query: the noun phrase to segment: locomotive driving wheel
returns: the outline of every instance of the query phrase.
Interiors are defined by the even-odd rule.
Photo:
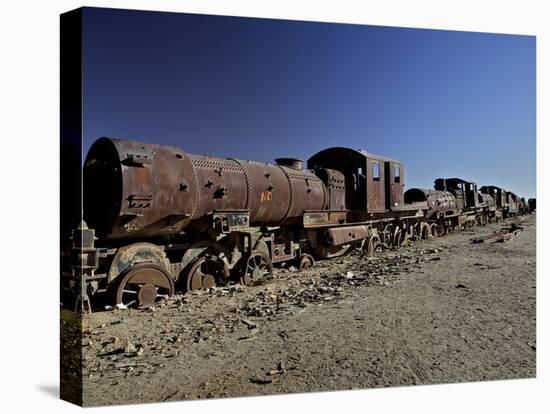
[[[380,239],[383,244],[388,248],[390,248],[393,246],[394,238],[393,239],[394,226],[391,224],[389,224],[385,226],[383,231],[382,231]]]
[[[412,232],[413,235],[415,240],[420,240],[422,236],[422,222],[418,221],[420,222],[417,222],[413,225]]]
[[[371,255],[376,251],[381,249],[381,243],[380,238],[376,235],[374,235],[369,238],[365,240],[363,246],[363,250],[367,255]]]
[[[267,254],[258,250],[254,250],[250,255],[247,260],[244,268],[241,273],[240,279],[240,283],[244,285],[250,285],[258,283],[264,279],[273,275],[273,265],[271,260]]]
[[[426,240],[429,238],[430,234],[430,227],[428,223],[421,223],[420,230],[420,237],[422,240]]]
[[[161,267],[157,265],[149,263],[135,265],[131,267],[122,274],[115,291],[115,305],[127,307],[153,307],[158,300],[174,294],[174,282],[171,276]]]
[[[401,228],[397,227],[396,227],[393,234],[393,239],[392,243],[394,248],[397,249],[400,247],[403,241],[403,234]]]
[[[312,256],[308,254],[303,254],[300,256],[299,263],[299,269],[300,271],[309,269],[314,266],[314,260]]]
[[[184,287],[186,292],[202,289],[207,289],[215,286],[219,284],[225,284],[229,277],[229,271],[224,261],[216,256],[207,254],[196,259],[190,266],[184,276]]]

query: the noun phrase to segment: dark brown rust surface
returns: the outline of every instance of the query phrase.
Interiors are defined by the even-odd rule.
[[[370,236],[367,226],[363,225],[356,225],[358,226],[337,227],[331,228],[326,230],[325,235],[325,241],[326,245],[330,247],[360,241]]]

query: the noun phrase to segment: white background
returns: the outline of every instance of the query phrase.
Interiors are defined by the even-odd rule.
[[[543,276],[548,274],[548,259],[544,254],[549,244],[543,240],[548,231],[545,182],[548,177],[548,141],[543,138],[548,136],[549,12],[544,8],[545,1],[387,1],[382,3],[339,1],[201,1],[88,1],[84,3],[68,0],[25,2],[3,2],[0,17],[0,185],[0,259],[0,288],[1,406],[4,412],[67,413],[79,409],[58,399],[59,349],[58,299],[59,153],[59,14],[82,5],[322,21],[537,35],[537,195],[538,201],[537,280],[538,352],[537,379],[450,385],[422,386],[356,391],[156,404],[87,409],[91,413],[106,411],[147,413],[193,411],[226,413],[252,410],[265,413],[293,410],[328,412],[365,411],[441,413],[500,412],[542,412],[550,391],[545,347],[549,331],[542,328],[549,309],[545,300],[549,292]],[[510,173],[521,166],[511,166]]]

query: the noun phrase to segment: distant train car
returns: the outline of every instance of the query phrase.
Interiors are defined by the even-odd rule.
[[[519,197],[513,193],[508,191],[507,190],[506,194],[508,206],[508,215],[511,216],[515,216],[520,214],[522,210],[521,202]]]
[[[488,195],[492,197],[494,201],[495,205],[494,216],[492,219],[499,221],[507,216],[508,204],[507,198],[505,190],[499,187],[495,186],[483,186],[479,189],[480,193]]]
[[[483,207],[480,203],[476,183],[467,181],[459,178],[437,178],[434,183],[434,189],[421,189],[415,188],[407,190],[405,194],[405,201],[409,203],[422,202],[426,202],[425,215],[426,219],[433,222],[437,227],[437,234],[443,234],[450,230],[466,225],[470,226],[476,223],[476,220],[481,220],[478,216],[483,211]]]

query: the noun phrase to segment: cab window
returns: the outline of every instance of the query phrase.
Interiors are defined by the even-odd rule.
[[[372,180],[375,181],[380,181],[380,167],[378,162],[373,162],[372,165]]]

